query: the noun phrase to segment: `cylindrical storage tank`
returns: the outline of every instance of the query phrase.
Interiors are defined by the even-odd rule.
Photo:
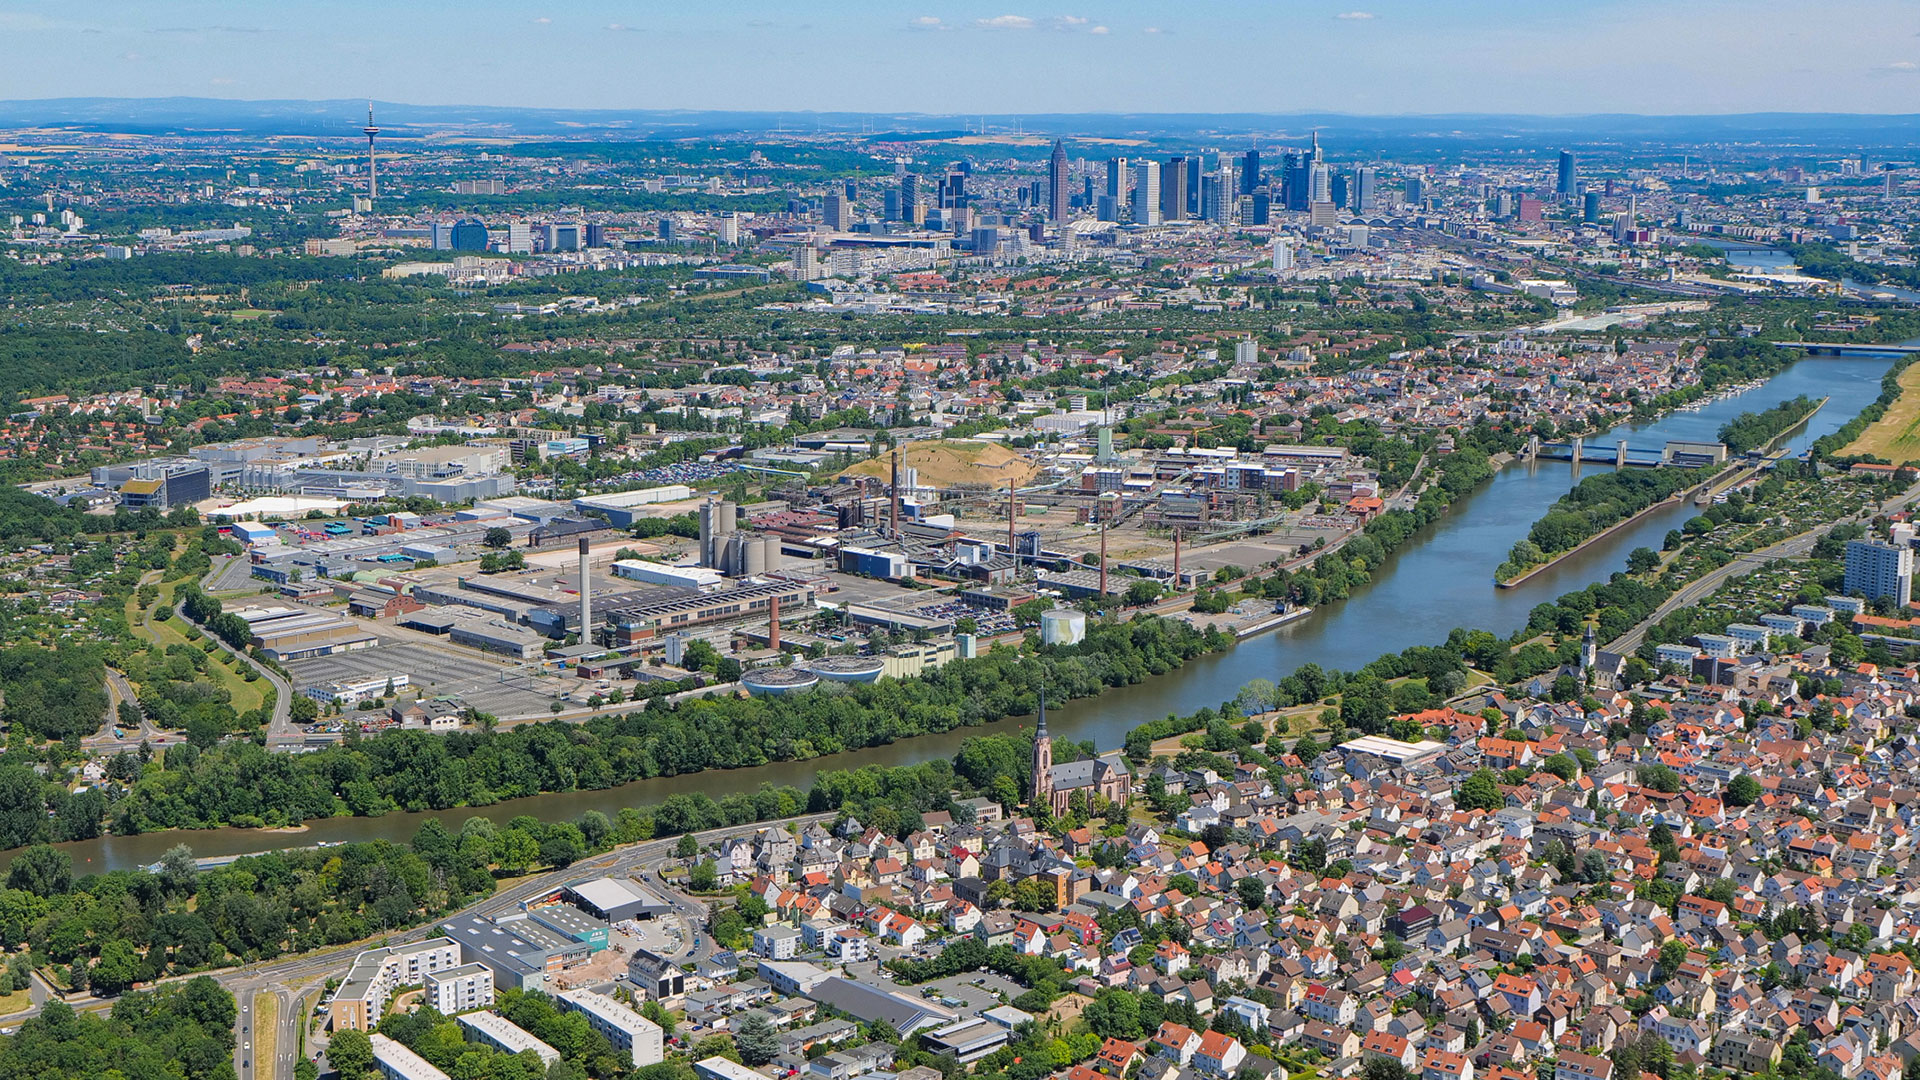
[[[742,576],[745,572],[747,538],[739,534],[726,536],[723,546],[722,572],[732,576]]]
[[[808,667],[824,680],[849,683],[876,683],[884,669],[884,662],[881,658],[841,656],[824,658],[809,663]]]
[[[742,546],[744,550],[744,576],[763,576],[767,570],[764,544],[761,538],[748,536],[743,539]]]
[[[713,543],[715,510],[712,501],[701,503],[698,514],[700,555],[701,565],[712,567],[716,561]]]
[[[737,517],[737,504],[730,501],[722,501],[719,505],[718,519],[716,525],[716,531],[721,534],[731,534],[735,532]]]
[[[764,572],[774,572],[783,568],[783,558],[779,538],[772,536],[766,536],[761,539],[763,550]]]
[[[820,676],[809,670],[798,668],[768,667],[746,672],[741,679],[741,685],[755,696],[776,696],[806,691],[816,687],[820,681]]]

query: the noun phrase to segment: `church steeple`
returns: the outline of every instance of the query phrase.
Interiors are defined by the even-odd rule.
[[[1052,804],[1052,786],[1051,775],[1052,757],[1051,740],[1046,721],[1045,691],[1044,686],[1040,687],[1037,723],[1032,759],[1032,795],[1029,805]]]

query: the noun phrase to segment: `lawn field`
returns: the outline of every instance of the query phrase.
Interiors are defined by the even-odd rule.
[[[1839,451],[1840,455],[1872,454],[1897,465],[1920,460],[1920,363],[1908,367],[1897,377],[1902,393],[1880,419],[1871,424],[1854,440]]]

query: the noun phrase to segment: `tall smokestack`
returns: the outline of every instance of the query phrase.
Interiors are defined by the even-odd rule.
[[[1180,530],[1176,527],[1174,533],[1174,542],[1173,571],[1174,575],[1173,586],[1174,591],[1179,591],[1181,587],[1180,564],[1180,545],[1181,535]]]
[[[1106,517],[1103,512],[1100,524],[1100,569],[1099,586],[1100,596],[1103,602],[1107,595],[1108,578],[1107,541],[1107,526]]]
[[[1018,568],[1018,557],[1015,542],[1015,488],[1013,483],[1009,481],[1008,500],[1008,538],[1009,554],[1014,560],[1016,573]]]
[[[899,474],[900,462],[899,451],[897,447],[893,451],[891,457],[890,496],[890,527],[896,539],[899,534],[899,517],[901,505],[899,488],[900,478]]]
[[[591,606],[589,567],[589,554],[590,542],[588,538],[582,536],[578,542],[579,564],[580,624],[580,640],[582,644],[591,644],[594,639]]]
[[[769,648],[776,652],[780,650],[780,601],[777,595],[770,598]]]

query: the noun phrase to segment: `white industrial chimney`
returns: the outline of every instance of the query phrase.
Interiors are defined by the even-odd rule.
[[[592,644],[594,637],[591,610],[589,563],[590,540],[582,536],[578,541],[579,563],[580,622],[580,640],[582,644]]]

